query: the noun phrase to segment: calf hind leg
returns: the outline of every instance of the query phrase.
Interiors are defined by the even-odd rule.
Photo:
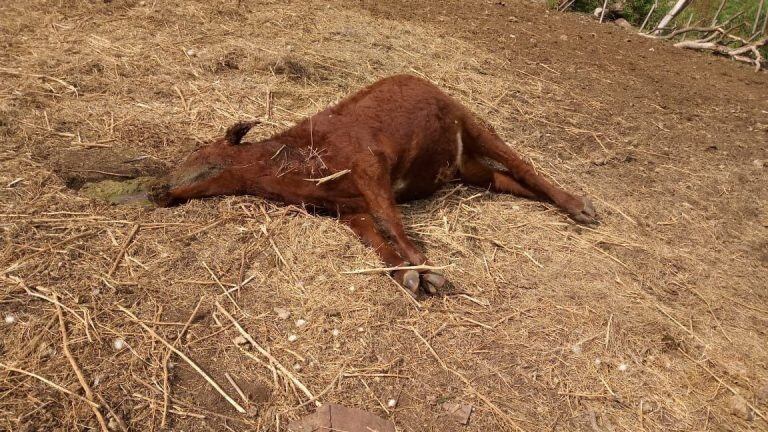
[[[463,160],[460,171],[461,179],[466,183],[471,185],[490,189],[496,192],[506,193],[525,198],[535,200],[541,200],[545,198],[518,182],[507,172],[496,170],[487,166],[475,158],[469,157]]]
[[[508,146],[501,139],[495,132],[481,124],[476,119],[470,118],[465,121],[463,137],[466,150],[469,156],[480,156],[489,158],[502,164],[508,169],[507,173],[494,173],[495,177],[501,174],[498,178],[499,185],[506,184],[512,193],[520,192],[524,195],[530,192],[538,197],[547,199],[569,214],[576,221],[582,223],[595,223],[596,212],[592,203],[587,197],[578,197],[555,186],[542,176],[536,173],[533,168]],[[508,181],[514,179],[514,183]],[[504,179],[508,174],[509,178]]]
[[[363,243],[375,250],[385,264],[391,267],[399,267],[409,263],[404,259],[393,249],[391,244],[377,231],[372,215],[365,213],[343,215],[341,219],[356,233]],[[446,279],[440,274],[433,272],[427,272],[420,274],[414,270],[398,270],[393,273],[394,280],[417,296],[420,284],[427,293],[434,294],[446,284]]]

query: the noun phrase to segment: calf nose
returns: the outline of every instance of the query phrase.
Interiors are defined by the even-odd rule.
[[[170,196],[170,185],[166,182],[159,182],[152,185],[149,190],[148,195],[149,200],[154,204],[159,207],[167,207],[172,204],[172,200]]]

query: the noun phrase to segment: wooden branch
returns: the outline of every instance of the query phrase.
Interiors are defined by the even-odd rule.
[[[755,34],[757,30],[763,8],[764,2],[760,2],[758,6],[751,32],[753,34]]]
[[[603,22],[604,18],[608,3],[608,0],[604,0],[604,1],[600,16],[599,21],[601,23]]]
[[[68,337],[66,329],[66,325],[60,304],[56,301],[56,311],[59,323],[62,340],[64,354],[71,366],[80,384],[84,391],[86,398],[90,401],[95,403],[94,398],[94,394],[70,350],[69,347]],[[96,418],[101,428],[102,432],[109,432],[106,421],[96,405],[89,405]],[[56,294],[53,295],[54,300],[58,300]]]
[[[680,48],[701,50],[708,51],[718,54],[731,57],[735,60],[755,65],[756,71],[761,70],[763,58],[758,48],[768,45],[768,36],[751,44],[736,48],[731,48],[725,45],[714,42],[698,40],[694,41],[685,41],[674,44],[674,46]],[[754,59],[746,55],[750,53],[756,57]]]
[[[211,377],[198,365],[191,359],[182,352],[176,348],[169,342],[160,336],[152,329],[143,322],[129,310],[117,304],[117,308],[123,312],[136,322],[153,337],[162,343],[186,362],[212,387],[228,402],[240,413],[246,413],[246,410],[223,390],[217,382]]]
[[[715,26],[717,23],[717,21],[722,10],[727,2],[727,0],[722,0],[715,14],[711,23],[712,26]]]
[[[685,8],[691,4],[691,0],[678,0],[674,6],[670,10],[662,19],[659,23],[656,30],[653,34],[660,34],[662,29],[666,28]]]
[[[650,18],[653,13],[658,6],[658,0],[655,0],[655,1],[653,5],[646,16],[639,30],[639,33],[642,33]]]
[[[108,276],[112,276],[117,269],[129,246],[131,242],[140,228],[140,224],[135,224],[130,232],[126,238],[108,273]]]
[[[249,333],[245,331],[243,327],[239,323],[226,309],[217,302],[216,303],[217,309],[227,318],[231,321],[238,331],[259,353],[265,357],[287,378],[307,396],[311,400],[315,400],[315,398],[309,389],[300,381],[272,355],[255,341]],[[319,406],[321,404],[315,403]]]
[[[15,372],[32,377],[44,383],[61,392],[77,398],[86,403],[90,406],[97,409],[101,406],[94,402],[87,399],[39,375],[34,373],[5,364],[0,361],[0,367],[10,371]]]

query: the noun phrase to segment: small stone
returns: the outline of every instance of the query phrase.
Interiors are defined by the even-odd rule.
[[[298,336],[294,334],[292,334],[288,336],[288,341],[291,342],[295,342],[298,338]]]
[[[654,411],[658,408],[658,404],[652,401],[649,401],[641,400],[640,404],[640,408],[643,414],[648,414]]]
[[[117,430],[119,426],[119,424],[116,420],[115,418],[110,418],[108,423],[107,425],[110,430]]]
[[[42,358],[46,358],[52,355],[54,351],[53,349],[47,341],[43,340],[42,339],[37,346],[37,354]]]
[[[467,425],[469,422],[471,414],[473,409],[472,405],[453,402],[449,401],[442,403],[442,407],[449,415],[453,420],[463,425]]]
[[[756,395],[757,401],[761,403],[768,402],[768,382],[766,383],[765,383],[757,390]]]
[[[237,345],[244,345],[248,342],[246,338],[241,335],[239,335],[233,339],[233,342]]]
[[[625,363],[620,363],[617,368],[619,372],[626,372],[629,368],[629,366]]]
[[[283,308],[277,307],[272,310],[277,314],[278,318],[284,320],[290,317],[290,311],[287,310]]]
[[[582,348],[581,344],[574,344],[571,348],[572,352],[575,354],[581,354],[582,352]]]
[[[568,36],[566,35],[562,35],[558,38],[560,38],[560,40],[566,41],[568,40]]]
[[[197,56],[197,51],[192,48],[190,48],[186,50],[186,55],[190,57],[194,57]]]
[[[307,321],[303,319],[297,319],[295,323],[296,327],[300,327],[298,328],[305,326],[307,323]]]
[[[340,334],[340,333],[339,329],[334,329],[332,330],[332,334],[334,337],[338,337]]]
[[[395,408],[397,405],[397,400],[395,399],[389,399],[387,403],[387,406],[390,408]]]
[[[16,319],[15,315],[14,315],[10,313],[6,314],[4,319],[6,324],[11,324],[15,323]]]
[[[93,385],[94,387],[98,387],[101,382],[103,381],[104,377],[104,375],[99,373],[100,374],[96,374],[93,379]]]
[[[729,403],[730,413],[740,418],[748,421],[752,421],[754,419],[754,415],[746,400],[740,396],[735,395],[730,398]]]
[[[366,330],[362,327],[358,327],[357,330],[360,333],[364,332]]]
[[[126,345],[125,341],[121,338],[117,338],[113,340],[113,348],[118,351],[124,349]]]
[[[600,367],[602,365],[602,361],[601,358],[597,357],[594,361],[594,365],[597,367]]]
[[[293,369],[298,372],[299,370],[300,372],[303,368],[301,364],[299,363],[297,363],[293,365]]]
[[[763,160],[757,159],[753,161],[753,164],[758,168],[764,168],[765,164],[765,163]]]

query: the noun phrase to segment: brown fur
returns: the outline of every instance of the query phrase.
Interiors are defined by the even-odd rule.
[[[593,222],[595,214],[591,202],[559,189],[539,175],[471,112],[431,83],[414,76],[399,75],[380,80],[345,99],[336,105],[320,112],[284,132],[257,143],[239,143],[253,124],[240,122],[229,129],[225,137],[195,151],[182,165],[153,189],[152,198],[158,205],[169,205],[195,198],[219,195],[250,194],[294,204],[307,204],[333,211],[358,234],[365,243],[376,249],[384,262],[391,266],[427,263],[427,259],[407,238],[395,203],[430,196],[447,181],[458,178],[466,183],[528,198],[551,201],[579,222]],[[397,271],[395,276],[400,283],[414,291],[420,287],[434,293],[446,280],[434,272],[424,271],[420,274],[412,271]],[[317,180],[349,169],[347,174],[324,182]],[[495,170],[486,163],[487,159],[500,163],[506,170]]]

